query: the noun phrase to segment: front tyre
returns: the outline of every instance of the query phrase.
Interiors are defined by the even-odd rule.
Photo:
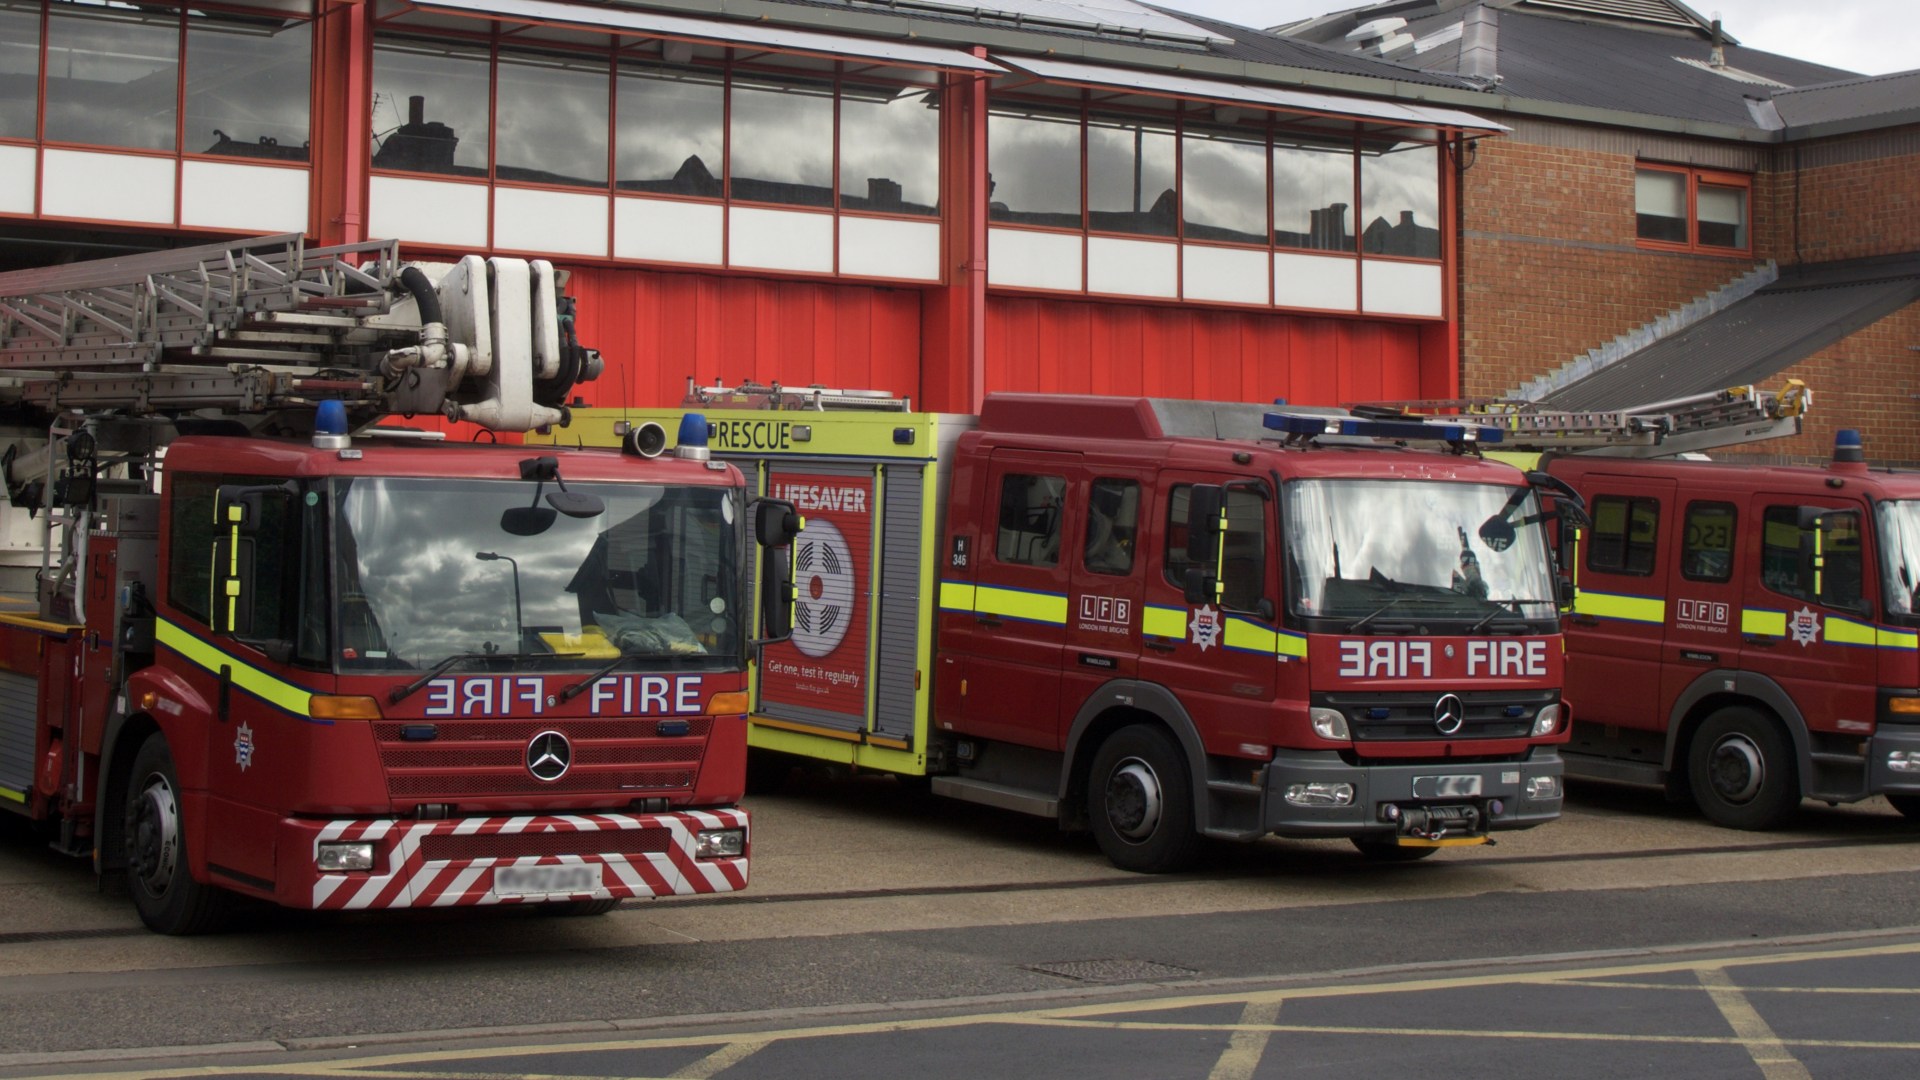
[[[1798,807],[1800,796],[1796,763],[1785,730],[1768,716],[1748,707],[1728,707],[1708,717],[1694,736],[1689,753],[1689,781],[1696,802],[1709,819],[1722,826],[1759,832],[1783,825]]]
[[[178,777],[165,737],[157,732],[148,737],[134,757],[124,805],[124,832],[128,884],[136,908],[147,927],[162,934],[185,935],[204,933],[216,929],[227,917],[232,895],[212,886],[193,881],[189,870]]]
[[[1088,785],[1088,817],[1098,845],[1116,867],[1142,873],[1169,873],[1189,866],[1199,852],[1199,838],[1194,829],[1192,780],[1185,757],[1171,735],[1160,727],[1142,724],[1123,728],[1103,743],[1094,757]]]

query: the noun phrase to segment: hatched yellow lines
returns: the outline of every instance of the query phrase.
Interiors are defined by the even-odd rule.
[[[945,1016],[902,1016],[883,1020],[731,1033],[648,1036],[526,1046],[409,1051],[327,1061],[234,1065],[205,1064],[114,1073],[66,1074],[67,1080],[125,1080],[231,1076],[316,1076],[381,1080],[491,1076],[484,1063],[505,1057],[706,1048],[710,1052],[673,1075],[711,1079],[772,1043],[999,1025],[1105,1030],[1228,1033],[1231,1042],[1213,1068],[1208,1080],[1236,1080],[1252,1075],[1272,1036],[1282,1034],[1494,1040],[1533,1040],[1558,1043],[1725,1046],[1746,1049],[1768,1080],[1787,1080],[1808,1075],[1787,1048],[1905,1051],[1920,1053],[1920,1040],[1781,1039],[1763,1022],[1744,995],[1750,993],[1917,993],[1920,987],[1871,991],[1853,987],[1794,987],[1736,988],[1727,972],[1740,968],[1920,955],[1920,940],[1846,948],[1811,949],[1726,958],[1695,958],[1533,971],[1514,970],[1364,983],[1341,981],[1322,985],[1194,993],[1136,999]],[[1278,1023],[1283,1002],[1322,999],[1354,999],[1497,986],[1567,986],[1628,991],[1708,992],[1733,1030],[1733,1034],[1674,1035],[1545,1030],[1290,1024]],[[1129,1016],[1191,1008],[1240,1005],[1240,1019],[1233,1023],[1130,1020]],[[1675,974],[1692,974],[1698,985],[1628,980]],[[482,1063],[478,1072],[458,1067],[465,1062]],[[575,1080],[554,1074],[536,1080]]]

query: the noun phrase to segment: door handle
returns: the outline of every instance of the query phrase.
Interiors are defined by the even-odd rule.
[[[1177,647],[1177,642],[1171,640],[1154,638],[1149,638],[1144,642],[1147,648],[1169,653],[1174,652]]]
[[[1570,621],[1576,625],[1588,627],[1597,626],[1600,624],[1600,620],[1597,616],[1575,614],[1570,617]]]
[[[985,614],[976,614],[976,621],[978,625],[988,628],[998,628],[1001,624],[1001,619],[995,615]]]
[[[1772,647],[1778,643],[1779,639],[1760,635],[1743,635],[1744,643],[1751,646]]]

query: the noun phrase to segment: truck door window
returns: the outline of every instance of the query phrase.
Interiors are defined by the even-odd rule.
[[[1095,573],[1124,575],[1132,572],[1139,511],[1139,485],[1134,480],[1098,479],[1091,486],[1085,548],[1083,558],[1086,569]]]
[[[996,559],[1003,563],[1051,568],[1058,563],[1066,482],[1060,477],[1007,473],[1002,480]]]
[[[1795,598],[1850,610],[1865,609],[1860,514],[1856,511],[1794,506],[1767,506],[1764,515],[1762,565],[1762,583],[1767,589]],[[1808,554],[1818,549],[1819,566]]]
[[[1659,504],[1656,500],[1604,495],[1595,498],[1589,508],[1593,523],[1588,532],[1586,568],[1593,571],[1641,576],[1652,575],[1657,547]]]
[[[318,558],[304,559],[301,554],[311,518],[317,521],[318,509],[309,512],[305,499],[290,497],[261,501],[261,520],[251,526],[245,542],[251,549],[251,572],[242,586],[252,606],[251,630],[243,636],[250,640],[291,642],[295,644],[294,659],[310,663],[324,663],[325,653],[314,628],[319,619],[301,619],[301,604],[315,596],[323,564]],[[172,491],[169,568],[167,590],[168,602],[180,612],[203,622],[210,620],[213,582],[212,553],[223,528],[215,519],[218,490],[276,484],[271,477],[176,474],[167,479]]]
[[[1682,576],[1690,580],[1724,582],[1731,578],[1733,560],[1736,513],[1734,505],[1717,502],[1694,502],[1689,504],[1686,511],[1681,568]]]
[[[1257,611],[1264,592],[1266,501],[1258,493],[1243,487],[1231,487],[1226,492],[1227,525],[1224,540],[1225,554],[1222,582],[1222,606],[1232,610]],[[1165,572],[1168,582],[1183,588],[1185,571],[1189,565],[1186,552],[1190,485],[1178,485],[1170,492],[1165,549]]]

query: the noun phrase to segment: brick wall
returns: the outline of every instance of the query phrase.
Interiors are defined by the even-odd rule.
[[[1920,250],[1920,125],[1906,128],[1799,144],[1775,152],[1775,171],[1764,175],[1766,204],[1755,211],[1763,254],[1785,265],[1800,262],[1820,262]]]

